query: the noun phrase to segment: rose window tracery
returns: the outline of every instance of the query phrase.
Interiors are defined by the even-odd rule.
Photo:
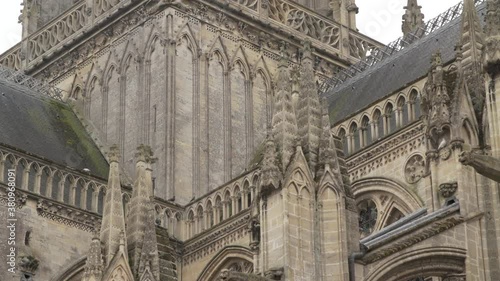
[[[425,176],[425,160],[423,156],[418,154],[411,157],[408,160],[405,166],[404,172],[405,174],[406,181],[411,184],[418,182],[419,180]]]

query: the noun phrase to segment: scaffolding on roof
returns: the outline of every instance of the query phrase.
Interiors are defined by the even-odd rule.
[[[343,69],[334,76],[325,80],[319,88],[320,95],[330,91],[352,78],[395,54],[411,45],[418,40],[436,31],[448,23],[459,17],[463,11],[463,2],[460,2],[434,18],[428,21],[424,26],[419,28],[413,32],[399,38],[382,48],[374,48],[369,55],[347,68]],[[487,0],[475,0],[476,7]]]

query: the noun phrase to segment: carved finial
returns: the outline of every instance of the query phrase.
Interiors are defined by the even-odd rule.
[[[422,6],[418,5],[417,0],[408,0],[407,4],[404,8],[406,11],[402,18],[403,19],[402,30],[405,36],[410,33],[412,33],[423,27],[425,25],[424,20],[424,15],[421,11]]]
[[[107,154],[110,164],[112,162],[120,162],[120,157],[121,157],[119,147],[115,144],[111,146],[108,153]]]
[[[135,161],[140,162],[138,161],[146,162],[152,164],[156,162],[157,158],[153,158],[153,153],[151,147],[147,145],[142,144],[137,147],[137,151],[135,155],[135,156],[137,160]]]

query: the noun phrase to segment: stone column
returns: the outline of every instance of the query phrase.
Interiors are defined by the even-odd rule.
[[[373,120],[370,125],[371,125],[372,129],[372,140],[373,142],[377,140],[378,138],[378,124],[377,120]]]

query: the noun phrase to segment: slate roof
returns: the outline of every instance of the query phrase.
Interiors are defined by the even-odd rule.
[[[85,168],[90,169],[92,175],[106,179],[108,172],[108,166],[107,162],[69,106],[52,98],[46,97],[14,82],[0,79],[0,144],[9,146],[46,159],[58,164],[81,171]]]
[[[461,16],[434,32],[422,38],[390,57],[359,74],[333,89],[324,94],[329,104],[329,108],[331,123],[335,124],[359,112],[370,105],[385,98],[398,90],[407,86],[427,75],[430,65],[432,54],[440,50],[441,52],[443,64],[449,63],[455,59],[455,53],[454,49],[460,39],[461,33]],[[483,23],[486,9],[486,3],[483,3],[478,6],[479,15]]]

